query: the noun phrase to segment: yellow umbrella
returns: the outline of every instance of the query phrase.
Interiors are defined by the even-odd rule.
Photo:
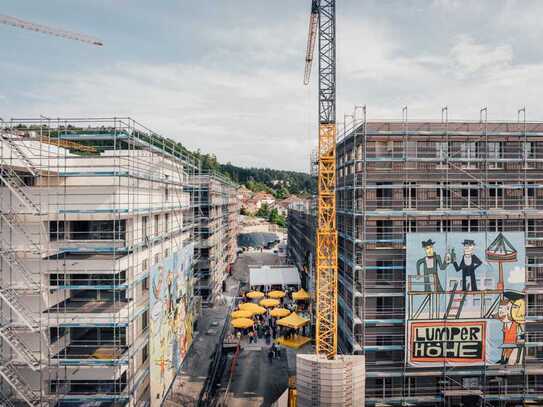
[[[271,291],[266,295],[270,298],[272,298],[277,299],[285,297],[286,293],[284,291],[274,290],[276,291]]]
[[[238,307],[240,311],[241,310],[246,310],[250,311],[251,308],[256,304],[249,302],[245,303],[240,303]]]
[[[310,299],[310,294],[302,288],[301,289],[296,292],[295,291],[292,295],[292,298],[299,301],[306,300]]]
[[[259,299],[264,297],[264,295],[262,292],[258,291],[251,291],[246,294],[247,299],[248,298],[253,299]]]
[[[231,323],[234,328],[248,328],[253,326],[254,322],[253,320],[246,318],[239,318],[231,320]]]
[[[270,308],[279,305],[280,301],[276,299],[275,299],[267,298],[269,299],[264,299],[259,302],[260,305],[266,307]]]
[[[239,310],[232,312],[231,317],[232,319],[241,318],[250,318],[253,316],[253,312],[252,312],[248,310]]]
[[[287,316],[291,313],[288,309],[282,308],[275,308],[269,312],[272,317],[277,317],[282,318]]]
[[[244,311],[248,311],[254,314],[262,314],[266,312],[266,309],[256,304],[252,303],[243,303],[239,305],[239,309]]]
[[[249,310],[254,313],[252,314],[256,314],[260,315],[265,313],[266,311],[267,310],[263,307],[256,305],[258,304],[253,304],[254,306]]]
[[[306,319],[299,316],[294,312],[293,313],[286,317],[278,320],[276,324],[283,326],[296,329],[302,327],[308,323],[309,323],[309,319]]]

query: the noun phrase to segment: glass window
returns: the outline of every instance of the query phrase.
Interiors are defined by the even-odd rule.
[[[157,236],[159,235],[159,219],[160,219],[159,215],[155,215],[154,218],[154,235]]]
[[[57,342],[56,341],[60,338],[67,334],[66,333],[67,329],[62,327],[51,327],[50,330],[50,339],[51,343]]]
[[[388,239],[392,239],[393,224],[391,220],[378,220],[377,223],[377,239],[382,240]]]
[[[406,153],[408,158],[416,158],[417,156],[417,141],[407,141],[406,146]]]
[[[70,240],[104,240],[125,239],[125,228],[126,222],[124,219],[119,221],[74,221],[70,222]]]
[[[378,141],[376,142],[375,143],[375,152],[377,157],[382,156],[388,156],[388,157],[392,156],[394,149],[394,142],[392,141]]]
[[[149,290],[149,278],[147,277],[142,280],[142,288],[144,291]]]
[[[148,216],[143,216],[142,219],[142,233],[143,239],[147,239],[148,235]]]
[[[65,222],[63,221],[53,221],[49,223],[49,231],[50,241],[64,240],[65,238]]]
[[[142,352],[142,363],[145,363],[147,361],[149,354],[148,348],[148,344],[147,344],[143,347]]]
[[[528,159],[532,159],[535,158],[535,154],[534,143],[532,142],[524,142],[523,145],[523,152],[524,158]]]
[[[448,143],[446,142],[437,142],[436,145],[437,151],[437,155],[440,160],[444,160],[447,158],[448,152]]]
[[[144,311],[142,315],[142,331],[144,331],[147,329],[149,322],[149,315],[148,311]]]
[[[460,144],[460,148],[461,156],[462,158],[470,160],[476,158],[477,148],[477,143],[475,142],[465,142]]]
[[[503,158],[503,144],[500,142],[489,142],[487,143],[488,155],[488,159],[499,159]]]

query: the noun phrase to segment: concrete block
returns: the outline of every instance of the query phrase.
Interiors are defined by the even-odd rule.
[[[334,360],[329,360],[322,356],[298,354],[297,359],[297,406],[302,407],[315,407],[319,406],[326,407],[352,407],[364,405],[365,399],[365,356],[338,355]]]

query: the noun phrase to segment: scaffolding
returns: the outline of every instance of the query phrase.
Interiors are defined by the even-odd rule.
[[[0,366],[2,405],[21,403],[31,406],[69,406],[87,402],[97,406],[133,406],[149,402],[149,371],[154,361],[150,360],[149,313],[150,267],[197,240],[199,216],[197,212],[198,190],[191,184],[200,170],[199,163],[179,144],[160,136],[130,118],[42,119],[14,119],[0,124],[0,193],[1,323],[0,330],[2,359]],[[190,294],[188,308],[192,314],[197,312],[198,298],[192,295],[192,276],[187,277]]]
[[[480,109],[480,121],[449,121],[447,108],[442,109],[442,121],[409,122],[406,107],[402,110],[402,121],[367,121],[365,107],[356,107],[349,123],[345,117],[344,130],[337,143],[337,187],[339,247],[339,344],[342,354],[366,354],[367,403],[410,404],[440,404],[458,397],[480,397],[488,406],[511,401],[539,401],[543,383],[543,325],[543,218],[543,123],[525,121],[524,109],[519,110],[519,122],[488,122],[486,108]],[[526,337],[526,357],[522,366],[513,368],[487,365],[470,368],[450,367],[428,368],[408,366],[405,360],[406,280],[406,235],[410,232],[439,232],[445,235],[451,232],[523,232],[525,237],[527,310]],[[305,229],[303,225],[289,225],[289,234]],[[293,211],[288,220],[296,223],[301,217]],[[459,312],[451,306],[446,320]],[[454,297],[452,302],[458,307],[463,299]]]
[[[200,218],[200,222],[197,231],[199,236],[197,249],[199,259],[195,272],[196,280],[195,293],[202,298],[202,305],[210,306],[219,298],[224,290],[224,282],[237,255],[237,236],[239,232],[239,219],[240,203],[237,197],[237,185],[223,175],[210,171],[202,171],[195,177],[199,192],[199,201],[197,205]]]

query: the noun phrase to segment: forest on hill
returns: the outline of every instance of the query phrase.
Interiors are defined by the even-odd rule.
[[[309,196],[315,188],[315,180],[307,173],[266,168],[246,168],[234,165],[230,163],[224,164],[219,163],[215,155],[203,153],[199,151],[190,151],[181,143],[166,137],[161,136],[155,133],[148,133],[137,129],[132,132],[132,136],[157,147],[166,150],[175,156],[182,157],[190,156],[201,160],[202,169],[214,171],[222,174],[240,185],[244,185],[253,192],[265,191],[272,193],[276,198],[281,199],[293,194],[303,197]],[[48,136],[52,138],[60,137],[65,132],[84,134],[89,132],[93,134],[100,133],[107,133],[116,130],[110,127],[88,128],[69,126],[49,127],[43,123],[42,125],[19,125],[14,128],[20,130],[48,130]],[[112,141],[101,141],[80,139],[77,144],[93,147],[111,147]],[[116,148],[130,148],[121,141]],[[75,150],[76,154],[96,154],[81,151]]]
[[[265,168],[245,168],[228,163],[221,165],[213,154],[202,154],[196,151],[196,155],[202,160],[202,168],[216,171],[225,175],[235,182],[245,186],[249,189],[254,192],[264,191],[272,193],[276,198],[284,198],[291,194],[302,196],[309,196],[314,188],[314,181],[309,174],[300,172]]]

